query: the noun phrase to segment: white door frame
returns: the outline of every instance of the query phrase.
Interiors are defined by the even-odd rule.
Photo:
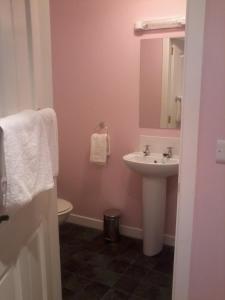
[[[201,89],[202,75],[202,67],[204,44],[205,9],[207,0],[188,0],[187,11],[187,26],[186,35],[185,58],[184,83],[184,98],[182,110],[181,145],[181,157],[178,188],[179,186],[176,231],[175,250],[174,273],[173,288],[173,300],[189,300],[189,287],[191,259],[194,206],[196,190],[196,181],[197,165],[198,145],[199,123]]]

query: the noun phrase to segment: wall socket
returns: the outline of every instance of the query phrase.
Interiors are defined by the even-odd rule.
[[[216,162],[218,163],[225,164],[225,140],[217,140],[216,155]]]

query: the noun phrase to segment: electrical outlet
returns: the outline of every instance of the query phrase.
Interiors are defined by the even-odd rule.
[[[219,163],[225,164],[225,140],[217,140],[216,155],[216,162]]]

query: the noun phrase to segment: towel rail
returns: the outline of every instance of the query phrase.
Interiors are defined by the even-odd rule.
[[[95,131],[98,130],[96,131],[101,131],[105,130],[108,135],[108,125],[107,127],[104,121],[102,121],[96,126]]]
[[[175,96],[175,101],[177,102],[179,102],[177,101],[182,102],[182,96],[177,96],[176,98]]]

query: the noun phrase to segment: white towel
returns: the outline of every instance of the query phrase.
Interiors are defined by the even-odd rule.
[[[50,154],[45,126],[40,114],[36,111],[29,110],[1,119],[0,120],[0,126],[3,132],[4,161],[7,185],[6,184],[5,199],[5,211],[10,214],[14,213],[19,207],[32,200],[34,196],[43,191],[51,189],[54,185]]]
[[[107,133],[93,133],[91,137],[91,146],[90,157],[90,161],[94,163],[103,165],[106,164],[107,161],[107,157],[110,153],[109,137]]]
[[[41,116],[44,122],[46,128],[47,136],[49,146],[53,175],[57,177],[59,170],[59,163],[58,144],[58,132],[57,119],[55,111],[51,108],[46,108],[38,111],[38,112]]]

